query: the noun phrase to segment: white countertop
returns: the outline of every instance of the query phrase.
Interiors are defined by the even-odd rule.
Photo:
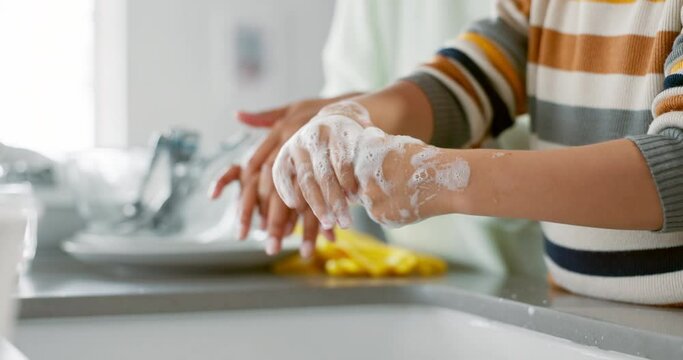
[[[20,280],[19,297],[21,301],[20,321],[60,317],[242,310],[366,304],[413,304],[434,306],[453,309],[541,332],[591,346],[599,343],[602,349],[660,359],[683,358],[683,309],[639,306],[587,298],[552,289],[541,279],[509,278],[486,274],[455,270],[441,277],[426,279],[339,279],[322,276],[282,277],[263,271],[236,273],[174,273],[124,272],[81,264],[62,254],[37,259],[30,273]]]
[[[14,346],[4,339],[0,337],[0,360],[27,360],[27,358],[17,350]]]

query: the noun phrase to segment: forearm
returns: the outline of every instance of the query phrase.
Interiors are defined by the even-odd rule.
[[[427,142],[431,139],[433,130],[432,111],[428,100],[419,87],[412,83],[405,81],[400,81],[379,91],[362,95],[350,99],[363,105],[368,111],[373,124],[389,134],[396,135],[407,135]]]
[[[658,230],[662,227],[663,216],[657,191],[648,167],[637,147],[630,140],[619,140],[588,146],[544,151],[446,150],[449,157],[460,157],[469,162],[471,175],[468,187],[459,193],[452,193],[442,205],[446,212],[458,212],[467,214],[530,219],[595,227],[640,230]]]
[[[350,93],[346,93],[333,97],[325,98],[331,103],[346,100],[362,96],[366,93],[360,92],[348,92]]]

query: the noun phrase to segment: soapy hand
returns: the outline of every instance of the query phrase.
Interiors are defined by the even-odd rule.
[[[354,170],[359,182],[359,199],[372,219],[381,224],[391,227],[396,227],[417,222],[442,213],[449,208],[448,203],[456,193],[461,191],[468,185],[470,170],[467,162],[459,157],[453,158],[444,150],[431,146],[411,137],[389,135],[376,128],[371,128],[366,130],[358,144],[360,150],[354,163]]]
[[[385,225],[397,226],[415,222],[438,214],[450,192],[460,191],[467,186],[469,179],[469,166],[465,160],[452,157],[444,151],[410,137],[388,135],[378,128],[372,126],[367,112],[361,105],[351,102],[343,102],[324,109],[315,118],[292,137],[279,153],[273,168],[275,187],[287,206],[297,208],[308,204],[325,228],[330,228],[336,223],[343,227],[348,226],[348,200],[359,200],[374,220]]]
[[[324,229],[332,229],[336,222],[345,229],[351,225],[347,198],[353,198],[357,191],[357,184],[354,177],[353,164],[356,142],[363,130],[371,125],[366,109],[355,102],[345,101],[324,107],[309,123],[294,134],[285,144],[276,159],[273,168],[273,178],[276,189],[287,206],[297,209],[301,209],[309,205]],[[294,185],[294,180],[298,182],[297,186]]]

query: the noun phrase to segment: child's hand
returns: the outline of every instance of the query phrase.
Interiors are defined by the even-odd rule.
[[[309,205],[324,229],[331,229],[336,222],[343,228],[351,225],[347,197],[353,197],[357,192],[357,185],[353,169],[353,162],[357,142],[364,129],[370,125],[369,118],[366,109],[354,102],[341,102],[323,108],[320,113],[291,137],[283,147],[276,159],[273,168],[273,178],[277,191],[287,206],[301,210]],[[299,182],[295,187],[294,181]]]
[[[359,181],[359,199],[372,219],[381,224],[393,227],[414,223],[449,211],[449,204],[453,199],[454,192],[460,191],[468,185],[470,170],[466,161],[460,158],[453,158],[452,154],[409,137],[388,135],[375,128],[372,132],[366,131],[359,144],[361,151],[354,164],[354,169]]]
[[[298,208],[308,203],[324,227],[332,227],[336,221],[342,227],[349,225],[348,212],[348,199],[358,199],[375,221],[388,225],[401,225],[415,222],[440,213],[449,196],[441,196],[464,188],[469,180],[469,167],[464,160],[452,157],[442,150],[429,146],[414,138],[388,135],[379,129],[356,121],[352,116],[356,111],[350,116],[338,113],[327,114],[323,112],[297,133],[283,148],[276,161],[273,171],[276,189],[288,206]],[[355,103],[350,106],[362,108]],[[296,179],[298,187],[293,184]],[[298,189],[302,195],[297,196]]]

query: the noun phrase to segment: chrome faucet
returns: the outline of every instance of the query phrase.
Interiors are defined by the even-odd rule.
[[[173,129],[155,137],[152,142],[152,155],[146,172],[141,183],[136,200],[123,207],[122,217],[106,230],[122,235],[149,232],[160,236],[178,234],[195,226],[187,221],[194,221],[187,212],[187,206],[200,191],[205,197],[206,187],[201,185],[206,179],[208,172],[215,171],[217,166],[221,167],[229,161],[236,161],[241,150],[253,144],[258,138],[256,134],[246,131],[238,131],[221,144],[220,150],[210,156],[199,156],[200,137],[197,132],[183,129]]]
[[[152,144],[153,150],[150,162],[140,188],[137,200],[124,208],[124,218],[120,225],[124,225],[120,230],[125,233],[129,233],[147,228],[158,234],[178,233],[184,226],[183,219],[178,210],[184,199],[192,192],[195,169],[192,163],[198,152],[200,137],[198,133],[190,130],[180,129],[171,129],[170,131],[157,135]]]

